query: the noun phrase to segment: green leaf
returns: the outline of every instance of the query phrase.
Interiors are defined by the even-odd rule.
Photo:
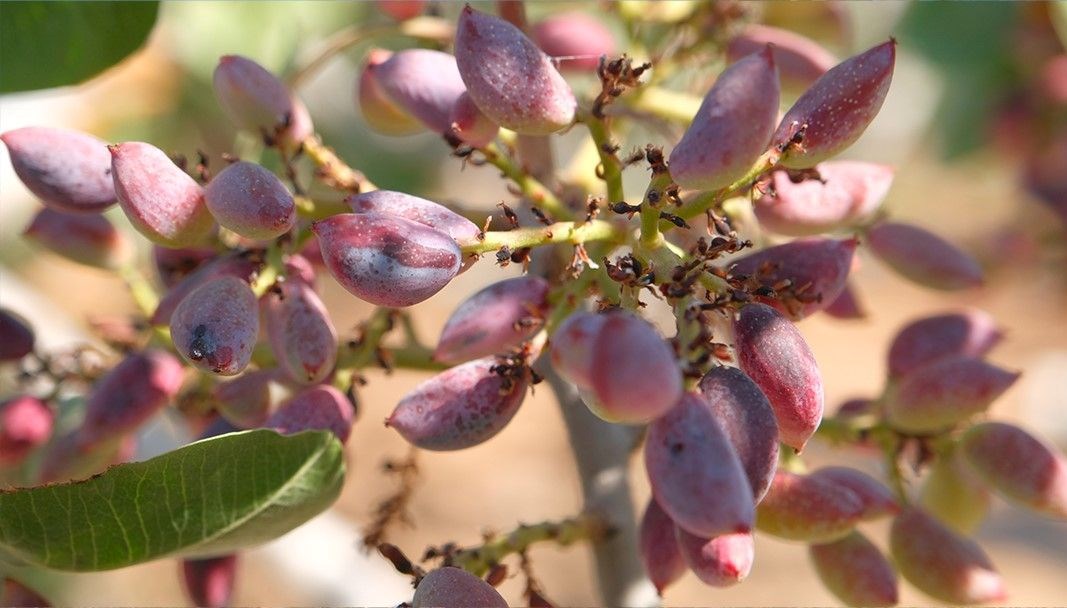
[[[901,42],[901,47],[920,54],[942,72],[946,86],[935,121],[940,132],[943,158],[950,161],[978,150],[985,144],[995,109],[1009,92],[1018,88],[1018,76],[1010,59],[1014,33],[1023,8],[1015,2],[981,2],[931,1],[911,3],[897,29]]]
[[[227,553],[270,540],[290,531],[328,507],[339,496],[344,476],[343,449],[334,435],[325,431],[308,431],[285,437],[271,430],[260,429],[225,435],[201,441],[146,461],[116,466],[89,480],[18,490],[0,491],[0,556],[59,570],[90,571],[119,568],[167,556],[204,556]]]
[[[0,69],[0,92],[24,91],[75,84],[91,77],[124,59],[143,44],[154,26],[158,10],[158,2],[133,2],[31,1],[27,2],[3,2],[0,8],[0,54],[3,58],[3,65]]]

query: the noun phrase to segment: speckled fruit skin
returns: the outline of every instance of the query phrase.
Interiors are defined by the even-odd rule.
[[[650,498],[640,522],[638,544],[639,552],[645,571],[660,595],[670,585],[682,577],[688,568],[680,549],[675,532],[675,524],[654,499]]]
[[[265,423],[264,427],[274,429],[283,434],[291,434],[306,430],[330,430],[344,444],[349,438],[355,410],[350,400],[332,385],[319,385],[302,390],[280,406]]]
[[[895,62],[895,40],[890,40],[860,54],[847,59],[825,73],[799,98],[785,115],[773,137],[774,144],[781,146],[790,141],[799,128],[806,126],[801,145],[788,147],[780,160],[781,165],[790,168],[810,168],[846,149],[860,137],[880,109],[890,86]]]
[[[98,443],[132,431],[165,406],[176,396],[184,378],[184,368],[176,357],[163,350],[150,349],[130,354],[95,383],[86,398],[86,414],[79,432],[78,444],[85,451]]]
[[[491,120],[504,127],[523,134],[545,135],[562,130],[573,122],[577,103],[573,93],[548,56],[517,28],[504,20],[478,11],[466,5],[461,13],[456,31],[455,44],[456,62],[467,91],[476,104]]]
[[[437,133],[445,133],[450,127],[452,109],[465,88],[453,56],[443,52],[426,49],[408,49],[395,53],[382,63],[375,65],[369,63],[368,68],[384,96],[405,113],[417,119],[426,128]]]
[[[281,372],[275,368],[269,369],[247,371],[239,377],[233,380],[216,384],[212,392],[215,408],[224,419],[236,427],[246,429],[262,426],[270,415],[270,384],[275,381]]]
[[[111,158],[105,142],[91,135],[77,131],[45,127],[25,127],[0,134],[0,139],[7,146],[12,167],[23,184],[47,206],[60,211],[79,213],[99,213],[117,202],[111,172]]]
[[[1021,374],[1000,368],[975,357],[951,356],[914,370],[889,387],[883,400],[887,420],[893,427],[906,432],[923,433],[943,431],[975,415],[987,410],[990,405],[1014,384]]]
[[[593,346],[593,359],[589,369],[590,387],[596,401],[586,403],[594,413],[607,421],[631,424],[647,423],[661,416],[673,407],[681,397],[684,390],[681,372],[672,349],[651,324],[642,318],[626,311],[619,310],[602,314],[605,318]]]
[[[177,282],[164,294],[150,319],[151,323],[155,325],[164,325],[169,324],[174,311],[183,300],[196,289],[211,280],[225,276],[229,276],[246,280],[255,272],[257,265],[248,257],[238,253],[216,258],[202,264],[192,272]]]
[[[963,605],[988,603],[1006,599],[1006,593],[1002,579],[981,547],[971,539],[958,535],[919,508],[909,507],[894,519],[890,532],[890,552],[901,576],[926,595],[945,603]]]
[[[273,135],[283,125],[296,123],[294,101],[286,86],[273,74],[251,59],[236,55],[221,56],[213,75],[213,86],[216,97],[220,105],[235,125],[258,135],[262,133]]]
[[[896,573],[892,565],[876,546],[860,532],[854,531],[847,536],[831,543],[809,545],[809,556],[821,581],[833,594],[847,606],[891,607],[899,602],[898,583]]]
[[[774,61],[778,69],[784,84],[799,87],[808,87],[838,62],[831,53],[814,41],[797,33],[771,26],[759,24],[748,24],[729,41],[726,51],[728,61],[734,62],[746,56],[763,50],[768,44],[772,45]]]
[[[337,356],[338,335],[324,304],[312,287],[301,281],[286,281],[279,289],[280,293],[269,293],[264,296],[263,320],[268,340],[280,367],[293,380],[306,384],[314,384],[324,381],[333,370]]]
[[[203,241],[214,228],[214,222],[203,200],[203,190],[199,184],[173,163],[164,152],[147,143],[127,142],[109,147],[112,157],[112,175],[115,189],[121,207],[135,228],[152,242],[169,247],[183,247]]]
[[[0,466],[14,466],[21,462],[34,450],[48,441],[52,434],[55,417],[51,408],[44,401],[28,395],[19,395],[0,403]]]
[[[547,298],[550,286],[547,281],[537,276],[525,275],[493,283],[479,291],[463,302],[450,316],[446,322],[434,353],[434,360],[452,364],[480,357],[503,353],[531,337],[540,330],[543,319],[548,307]],[[524,320],[531,319],[538,322],[523,324]]]
[[[551,338],[550,359],[555,370],[563,377],[581,389],[587,390],[591,389],[591,370],[595,355],[595,341],[606,318],[603,315],[580,311],[572,314],[559,326]]]
[[[1067,520],[1067,459],[1053,447],[1043,442],[1017,426],[998,422],[986,422],[974,426],[961,438],[960,447],[962,458],[980,478],[998,493],[1014,503],[1061,520]]]
[[[170,322],[171,337],[176,350],[193,366],[203,371],[230,377],[239,373],[249,364],[259,329],[259,314],[256,297],[246,281],[230,276],[223,276],[206,282],[198,287],[182,300],[172,315]]]
[[[866,231],[867,244],[873,254],[904,277],[923,286],[941,290],[957,290],[978,287],[984,282],[982,268],[975,259],[941,237],[918,226],[895,222],[881,222]]]
[[[24,237],[42,247],[73,262],[104,269],[117,269],[128,261],[133,251],[131,245],[106,217],[101,215],[81,213],[77,214],[58,211],[45,207],[38,212],[23,233]]]
[[[240,161],[230,165],[217,174],[205,188],[204,196],[207,207],[219,224],[246,238],[263,240],[276,238],[292,229],[296,220],[296,210],[293,197],[274,173],[255,163]]]
[[[798,321],[828,307],[845,288],[857,243],[856,239],[831,239],[814,237],[795,240],[785,244],[768,247],[735,260],[730,267],[733,275],[759,276],[759,284],[770,287],[783,280],[790,280],[794,289],[802,289],[805,301],[787,304],[772,298],[762,299],[764,303],[775,308],[793,320]]]
[[[211,608],[223,608],[230,605],[230,600],[233,593],[237,571],[238,559],[236,553],[216,557],[182,560],[181,567],[183,583],[188,596],[196,606]]]
[[[743,176],[767,147],[776,124],[779,104],[779,89],[777,73],[770,47],[765,47],[762,51],[748,56],[724,70],[705,97],[693,121],[670,155],[669,162],[672,178],[681,186],[689,189],[712,190],[727,186]]]
[[[404,307],[418,303],[436,294],[459,273],[462,255],[455,241],[443,232],[398,216],[375,213],[340,214],[313,224],[313,230],[318,237],[323,258],[330,273],[346,290],[367,302],[381,306]]]
[[[499,131],[499,126],[481,111],[466,91],[456,100],[450,116],[452,132],[468,145],[475,147],[483,147],[493,141]]]
[[[35,342],[35,334],[24,319],[9,310],[0,308],[0,361],[17,361],[34,350]]]
[[[885,484],[865,473],[853,468],[842,466],[827,466],[819,469],[811,473],[811,477],[832,482],[851,490],[861,500],[863,507],[861,519],[870,520],[897,514],[900,510],[900,506],[892,492]]]
[[[946,357],[957,356],[982,357],[1003,339],[1003,333],[991,315],[978,309],[969,308],[963,310],[944,313],[916,319],[900,329],[891,343],[888,354],[888,370],[890,378],[899,378],[914,370]]]
[[[729,367],[714,367],[700,380],[699,389],[729,439],[742,464],[753,492],[754,500],[758,503],[768,490],[777,467],[779,452],[779,428],[771,405],[759,387],[740,369]]]
[[[420,132],[425,128],[421,123],[389,98],[378,79],[378,66],[384,63],[394,54],[390,51],[378,48],[369,50],[357,85],[356,102],[365,121],[374,130],[387,135],[407,135]]]
[[[753,302],[743,307],[734,323],[736,352],[741,369],[750,377],[766,396],[776,416],[781,442],[801,451],[821,422],[824,410],[824,396],[821,375],[813,354],[802,336],[790,320],[769,306]]]
[[[880,207],[893,181],[894,171],[890,166],[856,161],[827,161],[817,165],[818,179],[808,179],[795,184],[786,171],[775,171],[772,180],[773,190],[758,199],[753,208],[756,216],[762,226],[776,233],[792,236],[810,236],[855,226],[871,218]]]
[[[556,370],[585,393],[584,401],[593,413],[607,421],[634,424],[646,423],[662,415],[676,403],[683,391],[681,374],[671,348],[648,322],[626,311],[618,310],[596,315],[582,312],[570,316],[552,336],[551,359]]]
[[[491,369],[499,363],[495,357],[486,357],[456,366],[437,375],[422,383],[401,400],[385,423],[396,430],[405,440],[419,448],[437,451],[447,451],[464,449],[483,443],[497,434],[508,424],[523,402],[529,382],[529,374],[514,378],[506,378]]]
[[[862,518],[864,511],[863,501],[854,492],[839,484],[825,479],[779,470],[776,474],[770,490],[756,509],[756,526],[762,532],[785,539],[807,542],[829,542],[847,535]]]
[[[354,213],[373,213],[398,216],[424,225],[445,233],[461,244],[477,239],[480,233],[480,228],[468,219],[435,202],[401,192],[385,190],[376,190],[347,197],[345,201]]]
[[[418,583],[412,602],[412,608],[467,608],[471,607],[490,608],[507,608],[507,603],[494,588],[483,580],[461,569],[449,566],[439,568],[430,572]]]
[[[744,580],[750,572],[754,561],[754,538],[750,532],[743,533],[725,534],[711,539],[703,538],[692,534],[679,527],[675,528],[676,537],[686,564],[701,581],[710,586],[720,588],[730,587]]]
[[[592,72],[596,70],[601,56],[612,56],[616,54],[618,46],[610,29],[600,20],[587,13],[578,11],[570,11],[547,16],[533,26],[532,37],[538,46],[548,55],[556,59],[561,71]]]
[[[752,492],[739,459],[728,438],[703,398],[695,393],[685,393],[674,408],[649,426],[645,447],[645,465],[655,499],[676,524],[696,535],[707,538],[729,533],[749,531],[753,524],[753,503]]]

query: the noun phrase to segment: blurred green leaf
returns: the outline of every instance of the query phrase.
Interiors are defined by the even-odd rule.
[[[209,81],[221,55],[238,54],[252,59],[276,74],[282,74],[295,59],[296,53],[315,47],[326,36],[360,19],[366,2],[226,2],[200,1],[196,2],[168,2],[163,5],[160,22],[161,41],[170,54],[191,73]]]
[[[124,59],[143,44],[155,25],[159,2],[125,2],[121,1],[83,2],[66,1],[58,2],[31,1],[27,2],[3,2],[0,8],[0,57],[4,58],[0,72],[0,92],[24,91],[76,84],[99,73]]]
[[[1067,49],[1067,3],[1063,2],[1052,2],[1048,4],[1051,21],[1063,46]]]
[[[172,555],[199,556],[227,553],[276,538],[326,509],[340,493],[345,471],[342,446],[331,432],[315,431],[286,436],[263,429],[225,435],[201,441],[146,461],[116,466],[99,475],[83,481],[0,492],[0,558],[61,570],[90,571],[113,569]]]
[[[975,66],[993,61],[1002,61],[1011,41],[1014,26],[1018,19],[1019,7],[1012,2],[988,2],[930,1],[911,3],[898,29],[900,37],[909,50],[917,52],[943,67]]]
[[[980,2],[930,1],[911,3],[898,29],[902,47],[920,54],[940,70],[945,78],[946,89],[937,113],[936,121],[942,140],[942,154],[947,159],[953,159],[975,151],[984,145],[990,121],[998,104],[1015,84],[1016,77],[1011,60],[1012,39],[1019,16],[1019,6],[1010,2]]]

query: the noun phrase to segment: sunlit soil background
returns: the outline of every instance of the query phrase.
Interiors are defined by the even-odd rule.
[[[904,45],[886,106],[866,136],[846,156],[895,165],[898,176],[886,204],[894,217],[929,227],[979,257],[987,267],[987,286],[975,291],[946,294],[912,286],[863,253],[854,279],[869,318],[845,323],[820,315],[800,325],[824,372],[829,412],[847,397],[876,395],[881,389],[888,340],[910,318],[966,304],[991,312],[1008,334],[990,358],[998,364],[1024,372],[1022,378],[994,407],[995,416],[1020,423],[1063,448],[1067,445],[1067,225],[1018,189],[1013,161],[989,149],[950,165],[941,163],[930,136],[934,102],[944,84]],[[244,52],[275,69],[283,67],[301,27],[312,41],[369,8],[333,4],[275,5],[239,36],[226,37],[228,25],[249,14],[238,5],[167,5],[149,48],[90,84],[76,88],[0,98],[0,131],[33,124],[79,127],[113,140],[142,139],[191,155],[197,146],[220,151],[219,115],[205,80],[219,54]],[[456,453],[425,453],[420,460],[421,474],[410,511],[413,526],[393,529],[389,539],[415,558],[430,544],[479,542],[483,532],[572,515],[580,509],[579,486],[559,413],[546,386],[540,386],[502,434],[482,446]],[[343,495],[326,518],[265,547],[249,551],[241,566],[235,604],[273,606],[330,603],[393,604],[405,600],[405,582],[380,560],[360,554],[358,530],[396,483],[379,472],[383,459],[405,457],[407,446],[382,423],[400,397],[426,376],[398,371],[390,376],[371,371],[348,448],[349,472]],[[508,196],[492,168],[462,167],[433,136],[387,139],[366,132],[352,100],[358,54],[333,62],[300,92],[327,141],[378,183],[487,210]],[[0,302],[35,321],[47,345],[66,346],[86,339],[88,316],[134,314],[135,310],[119,278],[30,250],[18,236],[37,204],[15,177],[4,154],[0,178]],[[1067,527],[998,502],[976,536],[1007,580],[1012,605],[1061,605],[1067,602],[1063,576],[1067,569]],[[666,592],[667,605],[834,605],[837,601],[821,587],[802,545],[760,537],[753,572],[745,583],[727,590],[709,589],[690,575]],[[57,604],[155,606],[184,604],[173,559],[112,572],[41,577]],[[589,605],[597,602],[588,548],[539,546],[531,552],[534,569],[550,599],[562,605]],[[477,288],[518,272],[518,268],[499,269],[487,258],[432,299],[412,309],[422,337],[432,343],[451,309]],[[849,4],[858,51],[889,35],[903,4]],[[339,330],[348,334],[371,310],[322,273],[319,284]],[[877,457],[857,450],[830,450],[816,441],[808,456],[812,465],[841,461],[877,473]],[[183,432],[174,418],[163,418],[141,439],[140,457],[169,449]],[[649,491],[639,458],[632,462],[635,506],[642,510]],[[509,600],[520,603],[521,576],[513,576],[500,587]],[[576,133],[560,139],[557,155],[565,161],[578,140]],[[883,547],[888,525],[877,522],[864,529]],[[902,605],[931,602],[902,584]],[[627,175],[630,192],[638,192],[646,175],[634,168]],[[179,128],[186,121],[205,120],[201,130]],[[287,31],[281,42],[265,34]]]

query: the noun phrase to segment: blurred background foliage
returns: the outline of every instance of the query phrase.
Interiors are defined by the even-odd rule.
[[[930,227],[977,255],[986,267],[989,286],[975,293],[937,294],[904,283],[866,257],[856,279],[869,319],[855,324],[816,318],[802,326],[826,375],[829,410],[846,397],[879,391],[887,340],[905,320],[961,304],[988,308],[1009,330],[997,357],[1024,373],[1023,380],[998,407],[1000,416],[1022,422],[1067,446],[1067,208],[1067,2],[886,2],[872,3],[744,2],[761,21],[811,36],[843,58],[892,35],[898,38],[900,58],[889,98],[878,119],[847,156],[896,165],[898,177],[887,203],[895,217]],[[259,143],[234,131],[211,92],[211,75],[221,54],[243,54],[288,77],[342,29],[390,22],[371,2],[198,2],[0,2],[0,131],[38,123],[84,129],[111,141],[144,140],[193,160],[201,150],[218,166],[224,151],[258,159]],[[425,459],[424,477],[411,511],[417,528],[398,532],[397,542],[416,552],[430,542],[474,542],[485,527],[509,528],[516,522],[571,514],[577,506],[577,488],[562,427],[545,392],[540,390],[503,435],[483,448]],[[299,89],[325,142],[380,186],[489,209],[509,196],[492,169],[462,166],[433,134],[388,138],[368,131],[353,100],[359,65],[366,48],[411,46],[408,39],[384,36],[349,48]],[[42,331],[45,345],[84,340],[87,317],[133,311],[121,280],[32,251],[18,236],[37,204],[19,185],[5,159],[0,178],[0,298],[49,319]],[[1010,584],[1013,604],[1063,604],[1062,573],[1067,567],[1067,530],[1033,516],[1000,508],[978,535]],[[714,593],[689,579],[670,593],[669,603],[709,605],[826,604],[833,600],[818,584],[798,546],[763,540],[753,578],[735,589]],[[402,455],[404,446],[376,423],[421,376],[401,372],[388,379],[372,374],[363,421],[356,426],[349,450],[359,451],[337,510],[356,528],[391,485],[377,471],[383,454]],[[47,575],[61,603],[166,604],[182,602],[171,562],[94,575]],[[239,583],[238,604],[348,603],[294,581],[268,549],[252,555]],[[549,549],[531,554],[552,598],[564,604],[591,604],[590,569],[583,551]],[[431,338],[455,304],[476,288],[507,273],[483,262],[481,269],[461,276],[436,298],[415,308],[420,329]],[[324,279],[325,298],[341,331],[350,330],[369,309]],[[530,17],[574,8],[604,17],[624,39],[614,3],[590,2],[530,2]],[[709,63],[670,81],[701,95],[719,65]],[[355,551],[347,540],[322,538],[303,555],[344,556]],[[557,153],[564,162],[582,138],[572,131],[557,142]],[[662,133],[637,129],[623,148],[665,138]],[[454,19],[463,3],[433,2],[430,11]],[[639,192],[648,176],[635,169],[627,174],[629,192]],[[348,584],[386,585],[350,571]],[[814,448],[814,464],[833,460],[834,454]],[[26,284],[36,296],[15,296]],[[119,210],[108,215],[127,228]],[[905,604],[927,600],[905,595]]]

